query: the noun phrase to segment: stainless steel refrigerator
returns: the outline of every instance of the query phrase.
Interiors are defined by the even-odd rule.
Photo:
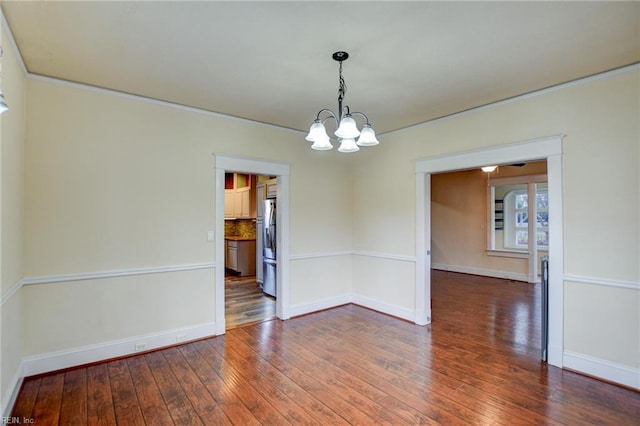
[[[262,288],[264,293],[276,297],[276,275],[277,253],[276,242],[277,238],[276,217],[276,199],[268,199],[264,201],[263,228],[263,284]]]

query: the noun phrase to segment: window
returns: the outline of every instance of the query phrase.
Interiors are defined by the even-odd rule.
[[[522,249],[528,249],[529,233],[528,229],[529,223],[529,210],[528,193],[526,189],[511,190],[505,194],[504,201],[504,231],[503,235],[505,248]],[[535,225],[536,241],[537,247],[541,249],[546,249],[549,245],[549,203],[548,192],[546,184],[538,184],[536,187],[536,200],[535,211],[536,221]]]

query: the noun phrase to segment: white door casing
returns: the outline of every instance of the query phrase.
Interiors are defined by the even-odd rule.
[[[290,256],[289,241],[289,182],[290,164],[219,154],[213,154],[214,158],[215,178],[214,211],[215,277],[215,323],[217,335],[225,334],[226,327],[225,314],[225,298],[224,279],[225,275],[224,260],[224,186],[225,172],[238,172],[261,175],[277,176],[277,195],[278,205],[276,221],[278,231],[276,244],[278,248],[277,269],[276,317],[285,320],[290,318],[290,307],[289,260]]]
[[[549,336],[548,363],[562,368],[563,360],[563,316],[564,312],[563,247],[562,164],[562,140],[565,135],[555,135],[549,137],[508,144],[482,149],[416,160],[415,166],[416,182],[416,324],[429,324],[431,315],[430,294],[431,289],[430,272],[430,239],[431,217],[430,211],[431,193],[430,182],[431,174],[477,168],[487,165],[504,164],[547,159],[547,167],[550,223],[549,228]]]

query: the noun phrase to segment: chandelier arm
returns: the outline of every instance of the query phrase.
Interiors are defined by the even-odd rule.
[[[365,124],[370,125],[368,118],[364,113],[360,112],[355,112],[351,113],[352,115],[356,114],[362,116],[365,120]]]
[[[333,118],[338,124],[338,119],[334,113],[329,109],[323,108],[325,109],[322,109],[318,112],[316,120],[320,120],[320,117],[323,112],[327,112],[329,114],[328,115],[325,119],[321,120],[323,123],[330,118]]]

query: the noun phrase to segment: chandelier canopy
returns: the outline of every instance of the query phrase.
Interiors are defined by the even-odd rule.
[[[328,150],[332,149],[331,139],[327,133],[324,122],[332,118],[336,125],[337,129],[334,133],[340,145],[337,151],[344,152],[353,152],[358,151],[360,146],[373,146],[379,143],[366,115],[360,112],[351,112],[348,106],[343,106],[343,101],[346,90],[346,86],[342,73],[342,62],[349,58],[348,52],[338,51],[332,55],[333,59],[339,62],[338,116],[329,109],[320,109],[315,120],[311,126],[308,134],[305,139],[310,142],[313,142],[311,148],[317,150]],[[365,121],[360,131],[353,116],[354,115],[362,116]],[[326,113],[326,117],[321,119],[322,113]]]

